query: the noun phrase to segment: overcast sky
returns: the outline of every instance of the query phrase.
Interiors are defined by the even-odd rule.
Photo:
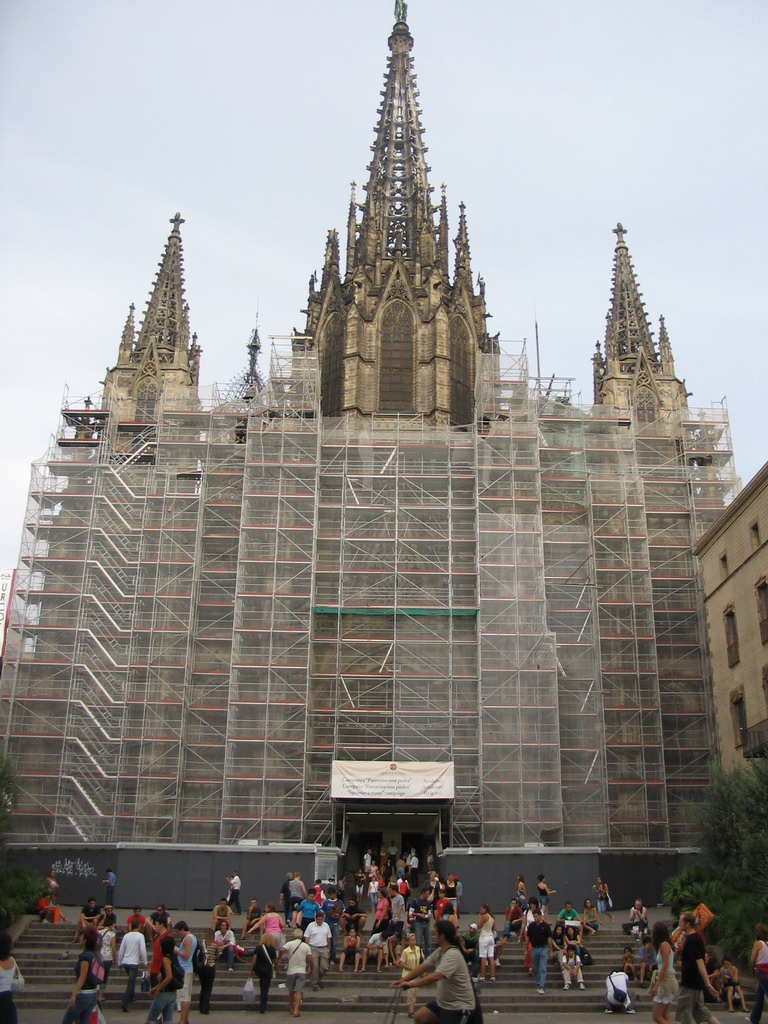
[[[309,275],[321,265],[327,229],[345,227],[351,179],[364,183],[393,19],[392,0],[130,0],[3,0],[0,4],[0,313],[3,497],[0,513],[0,568],[16,565],[31,462],[45,455],[66,387],[78,398],[98,391],[106,365],[113,365],[129,303],[141,314],[176,210],[181,211],[190,320],[203,348],[201,383],[226,382],[242,370],[258,309],[262,339],[303,327]],[[739,472],[746,482],[765,461],[767,98],[768,5],[762,0],[520,0],[516,2],[410,0],[409,14],[433,187],[447,184],[453,236],[459,202],[466,202],[474,271],[485,277],[490,331],[510,340],[532,339],[537,310],[544,373],[572,378],[585,403],[592,401],[591,357],[609,305],[615,222],[621,219],[654,330],[664,313],[680,377],[686,377],[692,405],[706,407],[727,399]]]

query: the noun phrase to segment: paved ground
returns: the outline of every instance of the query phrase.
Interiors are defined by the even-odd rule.
[[[381,1011],[358,1013],[346,1011],[342,1013],[302,1011],[302,1017],[306,1024],[384,1024],[390,1024],[392,1018],[385,1015],[387,1006],[383,1006]],[[559,1024],[563,1024],[563,1014],[531,1013],[517,1013],[512,1009],[508,1012],[485,1014],[485,1024]],[[213,1012],[206,1017],[206,1024],[241,1024],[246,1021],[252,1024],[261,1017],[254,1011],[250,1009],[241,1011]],[[19,1024],[58,1024],[64,1011],[63,1005],[60,1015],[52,1016],[50,1010],[25,1010]],[[104,1015],[107,1023],[143,1024],[145,1014],[135,1011],[124,1014],[116,1007],[106,1010]],[[282,1023],[294,1019],[289,1016],[284,995],[270,1003],[264,1019]],[[609,1018],[603,1013],[585,1012],[576,1015],[580,1024],[606,1024]],[[397,1024],[411,1024],[404,1008],[396,1017]],[[640,1013],[626,1019],[646,1022],[650,1020],[650,1013]],[[189,1020],[202,1024],[200,1015],[193,1009]],[[174,1019],[178,1023],[178,1014]],[[732,1019],[740,1021],[738,1016]]]

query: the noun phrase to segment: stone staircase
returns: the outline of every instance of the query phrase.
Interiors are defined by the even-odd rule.
[[[595,963],[583,970],[586,988],[564,991],[559,969],[550,964],[546,996],[537,995],[532,979],[522,964],[522,947],[515,941],[508,943],[494,983],[487,981],[479,987],[484,1011],[571,1013],[602,1010],[604,1006],[604,980],[607,973],[620,968],[623,948],[629,942],[616,923],[610,923],[591,939],[587,945]],[[22,1021],[25,1008],[48,1008],[61,1015],[68,1000],[79,946],[71,942],[73,925],[42,925],[34,918],[17,938],[14,953],[26,980],[25,992],[15,997]],[[387,985],[402,973],[395,967],[377,974],[374,962],[369,962],[367,973],[353,975],[350,967],[341,975],[334,966],[324,980],[324,988],[313,992],[308,984],[304,996],[303,1010],[382,1012],[394,995]],[[217,968],[211,1003],[211,1012],[243,1010],[242,989],[248,972],[248,964],[237,964],[231,974],[221,962]],[[105,996],[105,1014],[113,1016],[118,1011],[126,974],[115,966],[112,970]],[[279,976],[273,981],[270,993],[270,1008],[287,1008],[287,994],[279,987],[284,979]],[[126,1017],[144,1020],[149,999],[137,986],[136,999]],[[636,1008],[650,1010],[650,1001],[647,990],[632,982],[630,988]],[[198,983],[194,980],[192,1011],[197,1012]],[[194,925],[193,929],[200,938],[205,930]],[[418,994],[427,998],[430,989]]]

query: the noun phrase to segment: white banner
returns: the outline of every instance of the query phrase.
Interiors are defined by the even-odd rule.
[[[15,569],[13,570],[0,570],[0,659],[4,656],[5,650],[6,636],[9,619],[10,605],[16,573]]]
[[[454,766],[452,762],[428,762],[344,761],[334,760],[332,764],[331,785],[331,799],[433,800],[446,800],[454,798]]]

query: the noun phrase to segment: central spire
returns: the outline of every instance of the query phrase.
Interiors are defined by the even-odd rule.
[[[346,266],[342,277],[340,234],[335,230],[329,231],[320,281],[314,273],[310,279],[305,335],[317,349],[321,373],[321,408],[325,417],[385,415],[420,416],[435,424],[468,424],[474,420],[475,377],[478,355],[494,343],[487,336],[484,292],[474,293],[466,217],[462,206],[458,232],[454,281],[450,280],[448,209],[444,191],[440,205],[433,207],[412,56],[413,39],[406,21],[407,5],[399,0],[395,7],[396,22],[389,37],[389,54],[364,200],[359,204],[354,182],[349,206],[346,235]]]
[[[652,338],[652,334],[625,240],[626,230],[619,222],[613,232],[617,237],[614,260],[612,303],[607,320],[605,345],[607,358],[618,358],[637,355],[641,350],[651,362],[655,362],[657,358]]]
[[[372,150],[374,155],[368,167],[369,175],[360,233],[364,247],[363,260],[373,263],[378,255],[386,259],[399,254],[406,259],[418,257],[429,262],[434,258],[435,233],[426,160],[420,109],[417,101],[418,93],[411,55],[413,40],[404,18],[407,12],[405,4],[397,4],[396,12],[397,21],[389,38],[390,54]]]

